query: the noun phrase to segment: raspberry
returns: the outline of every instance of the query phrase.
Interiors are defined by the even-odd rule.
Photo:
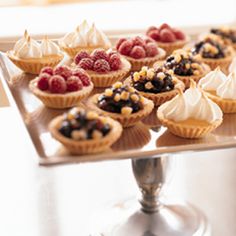
[[[85,58],[81,59],[81,60],[78,65],[80,67],[84,69],[85,70],[92,70],[93,68],[94,61],[92,59],[88,58]]]
[[[181,40],[185,40],[185,35],[182,31],[175,29],[172,30],[172,31],[174,34],[176,38],[176,39]]]
[[[49,89],[51,93],[65,93],[67,89],[66,83],[65,79],[61,76],[59,75],[54,75],[50,78],[49,83]]]
[[[49,80],[51,76],[47,73],[41,73],[39,77],[38,84],[37,82],[37,86],[40,90],[44,90],[43,91],[48,89],[49,87]]]
[[[152,30],[154,31],[150,31],[148,34],[149,37],[156,41],[160,41],[160,35],[159,30]]]
[[[121,44],[119,48],[119,52],[124,55],[127,55],[127,57],[130,53],[132,49],[133,45],[133,44],[132,40],[127,40],[125,41]]]
[[[158,53],[158,49],[156,45],[156,44],[151,42],[152,43],[148,43],[146,46],[146,56],[149,57],[153,57],[157,55]]]
[[[109,60],[109,62],[111,69],[112,70],[117,70],[121,68],[121,63],[122,65],[121,59],[119,54],[115,54],[111,55],[111,56]]]
[[[78,52],[74,59],[75,64],[79,64],[80,60],[84,58],[90,58],[90,54],[89,56],[88,52],[84,51],[80,51],[82,52]]]
[[[80,68],[77,68],[73,71],[73,75],[78,76],[81,81],[84,87],[85,86],[89,86],[91,82],[90,83],[90,78],[86,71],[84,69]]]
[[[78,76],[73,76],[73,75],[69,77],[66,82],[67,86],[67,91],[69,91],[69,92],[81,90],[83,87],[82,81],[80,80]]]
[[[119,55],[120,54],[116,51],[112,51],[114,50],[108,52],[108,54],[109,60],[111,56],[115,54],[115,55]]]
[[[148,35],[151,31],[158,30],[158,28],[154,26],[150,26],[152,27],[149,27],[146,33]]]
[[[71,70],[69,67],[64,65],[65,66],[60,66],[55,68],[54,71],[54,75],[58,75],[62,76],[65,80],[72,75],[72,71]]]
[[[94,61],[101,59],[103,59],[107,61],[108,61],[108,55],[104,49],[95,49],[92,53],[92,55],[91,56]]]
[[[111,70],[109,69],[111,69],[109,64],[106,60],[102,59],[97,60],[94,64],[94,66],[93,70],[97,72],[107,72]]]
[[[168,29],[171,30],[171,27],[166,23],[164,23],[159,27],[160,31],[164,29]]]
[[[168,29],[163,29],[160,34],[161,40],[163,42],[172,42],[176,41],[176,37],[175,37],[174,33],[173,33]]]
[[[138,46],[145,47],[145,41],[139,36],[135,37],[133,40],[133,44],[134,46]]]
[[[145,42],[146,44],[151,43],[156,43],[154,42],[156,41],[151,38],[147,37],[146,39],[145,37]]]
[[[116,49],[119,50],[120,45],[124,42],[128,40],[125,38],[120,38],[116,44]]]
[[[144,48],[140,46],[134,46],[130,53],[130,56],[136,59],[144,58],[146,55]]]
[[[53,68],[48,66],[49,67],[45,67],[41,69],[40,74],[45,73],[50,74],[48,75],[53,75]]]

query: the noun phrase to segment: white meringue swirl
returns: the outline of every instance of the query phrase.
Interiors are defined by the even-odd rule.
[[[216,91],[216,95],[224,99],[231,99],[236,100],[236,74],[235,72],[231,72],[233,73],[230,73],[226,80],[218,87]]]
[[[50,40],[46,37],[42,40],[41,45],[42,56],[56,55],[60,54],[60,49],[58,45],[51,40]]]
[[[173,121],[178,122],[190,119],[201,120],[206,121],[210,123],[214,122],[214,121],[222,119],[223,114],[221,110],[218,105],[209,99],[207,97],[204,93],[197,88],[195,83],[192,82],[190,88],[185,91],[185,93],[180,92],[178,95],[171,100],[163,104],[159,109],[161,109],[163,113],[165,118]]]
[[[24,35],[24,36],[17,41],[14,46],[13,51],[15,51],[15,52],[19,50],[26,42],[27,44],[28,35],[29,37],[27,30],[25,30]]]
[[[85,19],[76,29],[75,32],[71,32],[66,34],[61,40],[60,42],[68,47],[74,48],[75,47],[98,47],[107,48],[107,49],[111,47],[111,43],[107,36],[100,30],[96,28],[95,24],[93,23],[90,27]]]
[[[218,67],[213,71],[209,72],[207,75],[200,79],[199,83],[198,84],[203,90],[208,91],[216,91],[219,86],[227,79],[226,75],[221,71],[219,67]]]

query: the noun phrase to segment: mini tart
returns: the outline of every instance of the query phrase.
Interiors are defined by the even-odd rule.
[[[26,59],[15,56],[13,51],[8,51],[7,54],[8,58],[19,68],[25,72],[28,73],[35,74],[39,74],[42,68],[47,66],[54,67],[59,64],[62,60],[64,56],[62,53],[57,55],[43,56],[45,57],[39,58],[28,58]]]
[[[171,99],[177,95],[178,94],[178,90],[182,90],[183,91],[185,87],[183,82],[179,80],[175,77],[172,77],[172,75],[163,67],[155,71],[152,69],[148,69],[145,73],[145,77],[149,74],[153,73],[153,76],[155,76],[159,73],[163,72],[164,71],[167,73],[165,74],[169,76],[173,79],[172,80],[174,86],[172,90],[163,92],[156,93],[143,91],[137,90],[139,94],[153,101],[155,106],[158,106]],[[131,86],[133,86],[133,82],[131,77],[130,77],[125,80],[125,83]],[[138,74],[136,74],[140,72],[135,72],[135,74],[132,75],[135,77],[140,77],[140,75]],[[143,72],[141,69],[140,74],[144,73]],[[150,79],[148,79],[146,80],[150,81]],[[172,73],[174,72],[172,71],[171,71]]]
[[[49,126],[49,130],[51,134],[55,139],[61,143],[68,149],[70,153],[75,154],[82,154],[97,153],[102,152],[106,150],[114,143],[118,140],[121,135],[122,131],[122,126],[116,121],[108,117],[104,117],[100,116],[96,119],[105,119],[106,124],[108,124],[111,128],[109,132],[104,136],[98,139],[97,139],[75,140],[71,138],[69,138],[63,135],[59,132],[60,127],[64,119],[64,115],[62,115],[55,118],[50,122]]]
[[[225,45],[223,41],[219,36],[212,34],[205,36],[205,38],[196,44],[195,45],[192,49],[192,53],[199,56],[199,60],[208,65],[209,65],[212,70],[216,69],[219,66],[224,73],[227,73],[228,71],[229,66],[232,61],[234,54],[235,54],[233,48],[230,46]]]
[[[230,99],[220,98],[222,97],[217,96],[215,91],[206,91],[207,96],[213,101],[221,108],[224,113],[236,113],[236,100]]]
[[[159,52],[156,56],[152,57],[147,57],[139,59],[136,59],[129,56],[126,56],[122,55],[132,64],[131,71],[139,71],[144,66],[152,67],[155,62],[159,60],[161,60],[165,58],[166,54],[165,50],[161,49],[163,48],[158,48],[158,52]]]
[[[130,70],[131,69],[131,65],[128,60],[124,59],[126,58],[121,57],[121,60],[122,64],[121,69],[120,69],[116,71],[112,71],[103,73],[99,73],[95,71],[90,70],[86,70],[87,73],[89,74],[92,81],[94,85],[94,87],[101,87],[101,88],[110,86],[116,82],[122,80],[127,74]]]
[[[120,82],[117,82],[112,88],[106,89],[104,93],[100,94],[96,94],[88,99],[87,105],[92,109],[96,111],[101,114],[108,116],[118,121],[125,127],[133,126],[140,121],[145,117],[150,114],[154,106],[153,102],[141,96],[130,86],[124,85]],[[100,108],[98,104],[100,95],[106,99],[110,100],[111,105],[104,100],[104,106],[113,107],[113,110],[118,108],[118,110],[113,112]],[[120,97],[118,101],[115,101],[116,95]],[[123,95],[129,97],[124,98]],[[118,113],[119,109],[120,109],[122,110]],[[135,108],[137,110],[134,112],[133,112]]]
[[[196,83],[203,77],[212,70],[210,68],[207,64],[203,63],[200,63],[201,67],[202,67],[202,71],[198,74],[200,75],[182,75],[174,74],[175,77],[184,83],[185,87],[188,88],[190,87],[190,80],[192,80],[196,82]],[[157,68],[161,66],[164,66],[165,62],[166,61],[160,61],[156,62],[153,66],[155,68]]]
[[[201,138],[212,131],[219,126],[222,122],[222,120],[217,120],[212,123],[207,123],[209,122],[194,119],[190,119],[180,122],[176,122],[165,118],[163,113],[162,111],[162,107],[160,107],[157,112],[157,114],[158,118],[165,127],[167,127],[170,132],[178,136],[185,138],[191,138],[189,139],[196,138]]]
[[[77,105],[81,102],[80,101],[87,97],[91,92],[93,89],[93,83],[86,87],[84,86],[81,90],[73,92],[67,92],[63,94],[59,94],[51,93],[48,91],[44,91],[40,90],[37,86],[37,83],[40,77],[36,77],[36,78],[30,81],[29,86],[30,90],[32,91],[34,95],[40,99],[44,105],[50,108],[54,108],[59,109],[69,108]]]

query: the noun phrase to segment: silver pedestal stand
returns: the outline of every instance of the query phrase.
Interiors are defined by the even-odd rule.
[[[167,205],[161,200],[160,195],[163,185],[168,177],[168,175],[171,171],[169,169],[173,158],[164,156],[162,157],[136,160],[132,160],[132,164],[133,172],[142,195],[140,200],[141,208],[137,209],[127,216],[128,217],[116,225],[108,232],[104,231],[99,233],[98,235],[105,236],[210,236],[210,228],[203,213],[191,205],[187,204],[175,205]]]

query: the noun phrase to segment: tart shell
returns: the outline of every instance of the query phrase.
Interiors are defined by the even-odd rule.
[[[108,134],[102,138],[97,140],[93,139],[91,140],[87,140],[79,141],[68,138],[62,135],[58,130],[63,120],[63,115],[55,118],[50,122],[49,126],[49,130],[51,134],[55,139],[61,143],[73,154],[82,154],[97,153],[105,151],[107,149],[114,143],[118,140],[122,133],[122,126],[116,121],[108,117],[106,118],[108,123],[112,128]]]
[[[236,100],[230,99],[225,99],[218,96],[209,92],[206,92],[206,93],[208,97],[209,98],[213,101],[221,108],[224,113],[236,113]]]
[[[178,89],[184,90],[185,86],[183,82],[176,78],[173,78],[173,81],[175,85],[173,90],[167,92],[163,92],[155,94],[156,93],[151,93],[139,91],[137,90],[139,94],[146,98],[151,100],[153,101],[155,106],[158,106],[170,100],[178,94]],[[131,79],[130,77],[126,79],[124,83],[127,84],[129,84],[131,87]]]
[[[109,112],[101,109],[97,106],[97,101],[100,94],[96,94],[94,95],[88,99],[87,103],[88,107],[103,115],[108,116],[118,121],[122,124],[123,127],[128,127],[133,126],[144,118],[149,115],[154,107],[154,105],[152,101],[145,98],[144,102],[145,101],[143,109],[135,113],[129,114],[131,115],[125,115],[127,116],[121,114]]]
[[[89,86],[85,87],[81,90],[73,92],[68,92],[64,94],[57,94],[44,91],[41,91],[41,90],[37,88],[37,82],[39,78],[37,76],[36,78],[30,81],[29,86],[30,90],[32,91],[34,95],[40,99],[44,105],[50,108],[62,109],[72,107],[78,105],[80,101],[87,97],[91,92],[93,90],[93,86],[92,82]]]
[[[41,58],[37,58],[23,59],[15,56],[12,51],[8,51],[7,54],[8,58],[19,68],[25,72],[27,73],[34,74],[39,74],[42,68],[47,66],[54,67],[59,64],[62,60],[64,56],[63,54],[57,55],[53,55]]]
[[[184,138],[194,139],[197,138],[201,138],[203,137],[215,129],[222,123],[222,118],[221,120],[217,120],[212,123],[208,123],[207,125],[197,125],[199,126],[189,124],[185,124],[181,123],[181,124],[165,118],[163,113],[162,111],[162,107],[161,107],[157,110],[157,114],[158,118],[162,124],[163,126],[167,127],[170,132],[177,136]]]
[[[165,50],[161,49],[163,48],[158,48],[159,53],[154,57],[148,57],[139,59],[135,59],[131,57],[127,56],[124,57],[131,63],[132,67],[131,66],[131,71],[139,71],[144,66],[152,67],[155,62],[159,60],[161,60],[165,58],[166,54]]]

